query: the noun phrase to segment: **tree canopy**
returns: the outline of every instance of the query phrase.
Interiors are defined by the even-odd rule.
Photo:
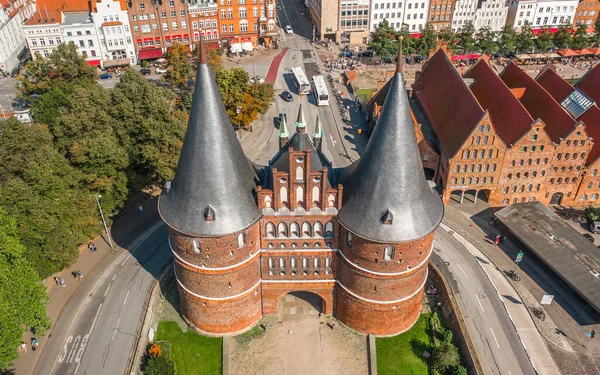
[[[385,18],[383,21],[379,23],[375,30],[371,34],[370,41],[368,46],[370,50],[372,50],[379,56],[384,59],[387,59],[393,56],[398,56],[399,46],[398,38],[399,32],[392,27]]]

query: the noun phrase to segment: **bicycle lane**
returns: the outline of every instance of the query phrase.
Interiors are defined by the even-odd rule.
[[[539,333],[526,306],[522,302],[521,298],[499,269],[495,267],[485,254],[484,254],[466,239],[443,223],[439,226],[444,230],[449,233],[465,247],[477,260],[496,290],[515,328],[523,346],[527,353],[531,362],[538,374],[543,375],[561,375],[549,352],[545,341]],[[478,258],[485,260],[480,262]]]

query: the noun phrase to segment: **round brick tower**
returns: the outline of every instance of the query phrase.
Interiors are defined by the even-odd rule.
[[[207,334],[220,335],[240,332],[253,326],[262,316],[261,293],[259,220],[261,216],[255,201],[255,175],[237,139],[224,107],[212,73],[208,65],[204,47],[201,42],[199,64],[189,122],[174,180],[168,184],[159,200],[159,213],[169,228],[170,244],[173,253],[175,274],[179,292],[181,313],[197,330]]]
[[[443,217],[443,207],[440,197],[432,191],[425,178],[416,139],[410,108],[405,89],[401,66],[403,60],[400,54],[395,75],[391,80],[388,94],[375,128],[361,159],[348,168],[341,182],[344,187],[343,205],[338,214],[340,229],[337,276],[335,316],[344,324],[359,332],[383,336],[398,334],[410,328],[418,320],[427,272],[428,260],[431,253],[434,232]]]

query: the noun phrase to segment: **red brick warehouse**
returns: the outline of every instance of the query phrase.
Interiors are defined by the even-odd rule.
[[[311,137],[307,131],[307,123],[301,106],[291,136],[284,121],[279,129],[280,149],[267,166],[250,166],[232,129],[205,56],[203,47],[190,118],[175,178],[167,186],[159,201],[159,213],[168,226],[182,313],[189,323],[201,332],[214,335],[234,334],[252,328],[263,315],[277,314],[281,297],[288,293],[301,291],[313,293],[321,298],[321,310],[338,318],[345,325],[359,332],[378,335],[394,335],[409,329],[419,317],[434,231],[443,217],[443,207],[440,197],[432,191],[425,178],[400,66],[390,83],[387,101],[381,110],[377,125],[360,160],[346,168],[334,168],[321,151],[323,134],[319,119],[315,119]]]

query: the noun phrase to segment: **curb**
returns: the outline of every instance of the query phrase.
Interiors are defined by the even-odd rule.
[[[230,337],[228,336],[224,336],[222,340],[222,375],[229,375],[229,341]]]
[[[377,375],[377,364],[376,347],[376,343],[375,336],[371,335],[367,335],[367,341],[368,361],[369,375]]]

